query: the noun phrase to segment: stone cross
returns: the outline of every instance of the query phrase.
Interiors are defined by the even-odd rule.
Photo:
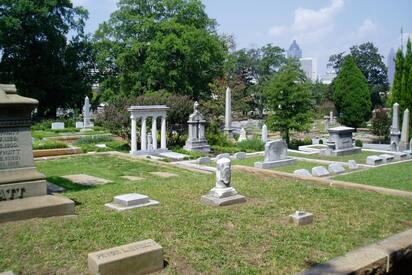
[[[261,139],[263,143],[266,143],[268,140],[268,130],[266,124],[263,124],[262,129]]]
[[[91,114],[91,107],[88,96],[85,97],[85,102],[83,106],[83,118],[84,122],[83,127],[86,128],[91,128],[91,122],[90,124]]]
[[[396,103],[393,105],[392,124],[390,132],[391,139],[390,142],[391,144],[394,143],[396,144],[396,148],[398,148],[399,143],[401,134],[399,130],[399,105],[400,104]]]
[[[408,148],[408,143],[410,127],[410,113],[408,109],[407,108],[404,112],[401,137],[399,146],[400,151],[410,150],[412,150]]]
[[[238,141],[240,142],[246,140],[247,140],[247,135],[246,130],[242,127],[240,131],[240,135]]]
[[[233,130],[231,126],[232,119],[231,116],[231,90],[228,86],[226,90],[225,103],[225,126],[224,130],[226,134],[229,138],[232,138],[232,132]]]

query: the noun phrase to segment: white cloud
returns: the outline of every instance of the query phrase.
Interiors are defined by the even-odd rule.
[[[340,11],[344,6],[344,0],[332,0],[328,6],[318,9],[319,10],[308,9],[300,7],[295,10],[294,15],[294,19],[292,24],[288,26],[274,26],[267,32],[271,36],[279,36],[287,32],[288,32],[295,37],[299,37],[301,41],[302,40],[308,40],[312,41],[320,38],[324,36],[328,33],[333,30],[334,26],[333,23],[335,17]]]
[[[370,18],[366,18],[361,25],[358,30],[356,34],[360,38],[368,36],[377,32],[378,28],[377,24],[371,19]]]

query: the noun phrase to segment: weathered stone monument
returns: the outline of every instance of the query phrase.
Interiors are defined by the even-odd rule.
[[[261,134],[261,139],[263,143],[266,143],[268,140],[268,130],[266,124],[263,124]]]
[[[246,130],[242,127],[240,131],[240,133],[238,141],[240,142],[246,140],[247,140],[247,135]]]
[[[233,138],[233,131],[231,123],[232,122],[231,111],[231,90],[228,86],[226,90],[225,101],[225,126],[224,131],[228,138]]]
[[[131,106],[128,110],[131,114],[131,149],[130,154],[135,155],[156,155],[161,153],[168,152],[166,145],[166,119],[168,107],[164,105],[151,105],[147,106]],[[147,131],[146,126],[148,117],[151,118],[152,122],[151,143],[152,147],[151,149],[148,148],[147,135]],[[137,119],[141,118],[141,131],[140,135],[141,141],[141,146],[140,150],[137,150]],[[157,135],[157,119],[159,116],[161,119],[161,137],[160,148],[158,148]]]
[[[262,162],[255,162],[255,167],[259,168],[266,169],[279,166],[288,165],[294,163],[296,160],[288,157],[287,146],[286,142],[281,139],[276,140],[272,141],[266,143],[265,146],[264,161]]]
[[[51,125],[51,129],[54,130],[60,130],[65,128],[65,126],[64,122],[53,122]]]
[[[88,96],[85,97],[85,102],[83,106],[83,127],[82,131],[90,131],[92,127],[91,122],[91,116],[92,112],[91,111],[91,107]]]
[[[409,148],[409,143],[410,125],[410,113],[408,109],[407,108],[404,112],[402,127],[401,140],[400,138],[399,149],[401,151],[405,151],[409,149],[412,150],[412,148]]]
[[[292,221],[295,225],[300,226],[311,224],[313,221],[313,214],[308,212],[302,211],[296,211],[294,214],[290,215],[289,216],[289,220],[292,224]]]
[[[328,148],[326,149],[320,150],[320,156],[336,156],[347,155],[360,152],[361,148],[353,146],[353,139],[352,134],[355,129],[353,128],[342,126],[337,127],[328,129],[329,135],[329,139],[326,144]]]
[[[246,201],[245,197],[239,194],[231,185],[231,160],[227,158],[222,158],[217,161],[216,174],[216,186],[210,190],[208,194],[201,197],[201,201],[204,203],[215,206],[222,206],[245,202]]]
[[[0,222],[12,221],[37,217],[46,217],[64,215],[69,215],[74,213],[74,202],[66,198],[47,195],[47,183],[44,175],[38,172],[34,165],[32,148],[31,125],[31,113],[38,104],[38,100],[19,96],[14,85],[8,85],[0,84]]]
[[[190,151],[210,152],[210,147],[207,143],[205,136],[205,128],[206,122],[201,113],[199,112],[198,107],[199,106],[198,102],[194,102],[194,112],[189,116],[188,125],[188,138],[184,147],[185,150]]]
[[[398,151],[399,149],[399,145],[401,133],[400,134],[399,123],[399,105],[400,104],[396,103],[393,105],[392,116],[392,125],[390,131],[390,140],[391,150],[394,151]]]

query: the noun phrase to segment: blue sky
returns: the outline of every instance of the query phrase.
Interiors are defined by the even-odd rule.
[[[369,41],[373,42],[385,57],[385,61],[391,47],[398,48],[401,44],[400,28],[403,27],[405,40],[412,32],[412,0],[406,0],[253,0],[202,0],[209,17],[216,19],[219,25],[219,32],[234,35],[236,43],[238,49],[242,48],[259,47],[269,43],[287,49],[294,38],[303,50],[303,57],[315,57],[318,61],[318,70],[320,74],[325,73],[328,57],[332,54],[348,50],[350,46]],[[110,15],[116,8],[116,0],[73,0],[74,4],[86,7],[89,11],[89,19],[87,23],[87,32],[94,32],[100,23],[108,19]]]

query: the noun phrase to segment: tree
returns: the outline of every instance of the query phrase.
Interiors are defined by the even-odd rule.
[[[290,131],[293,130],[299,131],[308,130],[308,128],[312,119],[312,102],[310,93],[308,87],[305,82],[307,81],[305,74],[301,69],[299,62],[294,59],[288,59],[286,64],[282,67],[279,72],[272,77],[264,86],[264,93],[267,98],[267,107],[270,112],[267,120],[268,122],[268,127],[273,130],[277,130],[281,132],[283,137],[289,145],[290,139]]]
[[[379,54],[378,48],[371,42],[367,42],[360,45],[355,45],[350,48],[350,54],[354,59],[357,66],[365,76],[367,80],[373,106],[382,106],[381,94],[385,94],[389,89],[388,77],[387,72],[387,68],[383,60],[383,56]],[[344,53],[340,53],[336,55],[332,55],[329,59],[329,66],[333,67],[338,74],[344,61],[345,57]]]
[[[391,92],[391,105],[392,105],[397,102],[401,102],[402,83],[402,79],[404,74],[404,57],[403,53],[401,49],[398,49],[397,54],[396,52],[395,67],[395,71],[394,80]]]
[[[202,3],[198,0],[121,0],[118,4],[118,10],[112,13],[109,20],[100,25],[95,35],[97,62],[99,72],[101,88],[107,98],[116,95],[142,95],[146,92],[165,90],[170,93],[190,96],[196,99],[210,97],[209,84],[216,78],[223,75],[223,64],[227,48],[224,40],[217,35],[215,21],[209,18],[205,12]]]
[[[80,106],[85,94],[91,92],[93,60],[90,41],[84,34],[84,23],[87,18],[87,11],[80,7],[73,7],[71,0],[46,0],[42,1],[20,0],[3,0],[0,5],[0,50],[1,54],[0,69],[0,82],[15,83],[20,94],[36,98],[40,101],[38,111],[40,115],[49,115],[54,116],[57,107],[72,107],[76,105]],[[72,38],[68,39],[69,34]]]
[[[401,97],[401,101],[399,102],[401,106],[402,111],[408,108],[411,110],[412,104],[412,87],[410,87],[410,83],[411,81],[410,77],[412,69],[412,47],[410,38],[408,38],[403,69]]]
[[[371,112],[371,97],[369,92],[366,78],[361,71],[356,65],[354,58],[351,56],[346,56],[340,71],[334,82],[335,89],[334,102],[339,115],[338,118],[339,122],[347,126],[358,128],[366,121],[369,119]]]

